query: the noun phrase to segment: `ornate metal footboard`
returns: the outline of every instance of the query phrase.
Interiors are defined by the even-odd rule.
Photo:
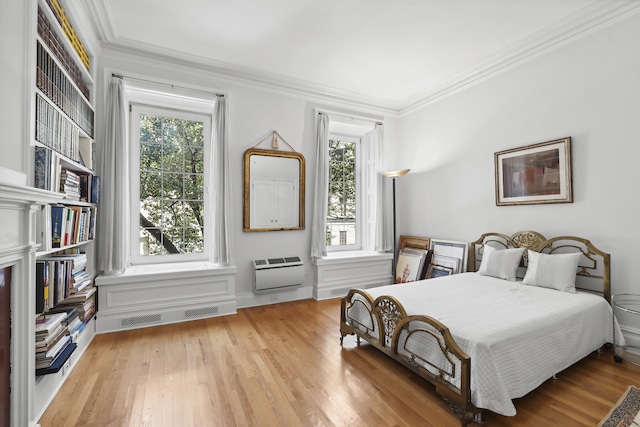
[[[407,316],[406,311],[396,299],[390,296],[381,296],[374,300],[366,291],[353,289],[341,301],[341,342],[345,335],[353,334],[366,341],[435,385],[437,392],[451,404],[451,408],[457,414],[463,427],[473,419],[474,413],[480,412],[471,404],[470,375],[470,357],[460,349],[452,337],[447,327],[435,319],[424,315]]]

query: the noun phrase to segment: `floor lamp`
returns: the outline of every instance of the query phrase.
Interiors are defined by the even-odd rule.
[[[403,169],[398,171],[386,172],[381,173],[386,177],[392,178],[392,187],[393,209],[393,262],[392,266],[393,280],[395,284],[396,278],[396,266],[397,262],[396,245],[396,178],[403,176],[410,172],[410,169]]]

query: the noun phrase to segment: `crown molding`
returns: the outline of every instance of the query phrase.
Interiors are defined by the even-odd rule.
[[[370,110],[397,117],[403,116],[484,81],[492,77],[628,17],[640,11],[640,1],[633,0],[606,2],[594,1],[577,13],[547,27],[518,42],[511,45],[458,74],[446,80],[401,101],[392,101],[273,73],[263,71],[122,38],[118,36],[106,0],[88,0],[85,5],[93,19],[97,36],[101,41],[102,47],[121,52],[205,71],[225,80],[259,88],[287,93],[345,105],[355,108]]]
[[[118,34],[113,22],[111,10],[105,0],[88,0],[83,3],[87,14],[91,17],[93,22],[95,35],[102,43],[110,43],[114,41],[118,38]]]
[[[605,3],[595,2],[568,18],[545,28],[485,59],[472,67],[429,89],[404,100],[403,105],[396,113],[401,116],[412,112],[477,84],[510,69],[586,36],[626,18],[640,11],[640,1]]]
[[[295,78],[267,72],[207,58],[122,38],[118,38],[115,42],[101,44],[103,51],[108,50],[113,52],[132,55],[150,60],[156,60],[165,63],[188,68],[192,70],[199,70],[224,81],[237,83],[247,86],[290,94],[296,96],[309,97],[327,102],[342,104],[361,109],[371,110],[388,115],[396,115],[400,105],[396,104],[385,99],[372,97],[357,93],[314,83]]]

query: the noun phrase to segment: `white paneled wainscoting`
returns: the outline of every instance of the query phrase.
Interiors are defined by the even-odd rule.
[[[321,300],[345,296],[351,288],[358,288],[365,289],[393,283],[392,267],[393,257],[392,253],[364,253],[356,251],[352,252],[332,253],[327,257],[314,260],[314,273],[313,296],[315,300]]]
[[[212,317],[236,313],[235,281],[236,267],[221,267],[206,263],[197,264],[145,266],[144,268],[133,268],[121,275],[105,275],[97,277],[99,311],[97,316],[96,331],[100,333],[174,323],[202,318]]]

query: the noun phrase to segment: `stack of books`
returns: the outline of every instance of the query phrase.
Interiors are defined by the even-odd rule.
[[[58,304],[77,305],[78,300],[84,301],[95,293],[93,286],[93,277],[86,270],[87,257],[85,253],[78,253],[74,254],[56,254],[40,257],[36,263],[36,307],[37,313],[48,310],[53,310]]]
[[[81,195],[80,192],[80,179],[78,175],[74,172],[67,169],[62,169],[60,176],[60,192],[64,193],[67,199],[78,201]]]
[[[72,342],[72,338],[68,333],[67,325],[63,323],[67,317],[67,313],[64,312],[60,313],[50,313],[39,316],[36,320],[36,369],[39,370],[50,368],[56,361],[64,362],[68,356],[66,350]]]
[[[85,323],[80,319],[78,308],[71,308],[66,311],[67,316],[63,322],[63,325],[65,325],[69,334],[74,342],[76,341],[78,334],[85,328]]]
[[[68,312],[74,309],[77,311],[77,315],[80,321],[85,324],[90,321],[95,313],[95,296],[96,290],[95,286],[91,285],[81,290],[71,294],[48,311],[51,313],[59,313]]]

